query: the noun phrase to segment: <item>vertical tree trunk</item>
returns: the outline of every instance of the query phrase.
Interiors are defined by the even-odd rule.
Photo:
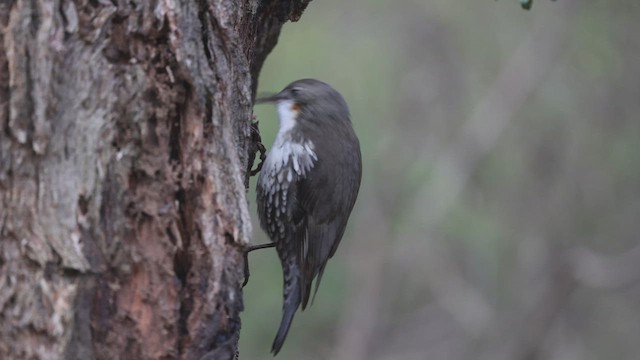
[[[285,20],[298,18],[308,1],[284,0],[232,0],[202,1],[178,0],[136,1],[0,0],[0,359],[227,359],[236,356],[242,306],[242,250],[251,232],[244,187],[255,148],[250,140],[251,110],[257,75]]]

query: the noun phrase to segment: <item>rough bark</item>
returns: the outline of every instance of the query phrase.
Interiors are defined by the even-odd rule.
[[[184,0],[130,1],[0,0],[0,359],[227,359],[236,356],[242,306],[242,252],[251,232],[244,189],[256,146],[251,140],[252,100],[263,61],[276,42],[282,23],[300,16],[308,1],[285,0],[261,1],[243,0],[194,1]]]

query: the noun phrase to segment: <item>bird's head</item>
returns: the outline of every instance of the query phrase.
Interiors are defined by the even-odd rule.
[[[285,127],[294,126],[298,121],[319,122],[323,122],[332,120],[343,121],[350,121],[349,111],[346,103],[342,96],[333,88],[329,85],[321,81],[313,79],[302,79],[294,82],[285,87],[283,90],[276,94],[258,98],[256,102],[261,103],[277,103],[281,123],[281,127]]]

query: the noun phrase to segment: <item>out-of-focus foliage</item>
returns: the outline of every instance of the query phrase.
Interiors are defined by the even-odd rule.
[[[533,4],[533,0],[519,0],[521,5],[523,9],[530,10]],[[551,0],[554,1],[556,0]]]
[[[533,0],[520,0],[520,6],[522,6],[522,8],[526,10],[530,10],[532,5],[533,5]]]
[[[533,5],[533,0],[520,0],[521,6],[525,9],[527,10],[531,9],[532,3]]]
[[[313,306],[296,317],[279,359],[511,359],[637,360],[640,349],[640,34],[640,10],[635,1],[539,1],[528,13],[508,2],[435,0],[431,1],[324,0],[311,2],[299,23],[288,24],[262,72],[258,91],[277,91],[293,80],[310,76],[329,82],[345,95],[363,148],[364,183],[343,243],[329,264]],[[281,317],[281,272],[275,251],[264,250],[251,254],[252,279],[246,288],[240,354],[242,359],[266,359]],[[274,137],[278,124],[274,107],[260,106],[255,108],[267,148]],[[255,223],[255,242],[268,241]]]

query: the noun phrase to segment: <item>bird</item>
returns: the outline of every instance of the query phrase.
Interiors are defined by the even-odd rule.
[[[277,94],[259,98],[256,103],[276,103],[279,120],[279,129],[273,144],[265,159],[257,181],[256,201],[261,228],[267,233],[277,251],[283,269],[283,313],[280,325],[271,350],[274,356],[281,350],[296,312],[301,305],[303,311],[309,304],[313,284],[315,278],[314,298],[317,291],[327,262],[334,255],[343,236],[360,188],[362,173],[362,163],[360,145],[352,124],[348,107],[342,95],[327,83],[314,79],[303,79],[292,82]],[[262,248],[267,246],[259,245],[255,248]]]

